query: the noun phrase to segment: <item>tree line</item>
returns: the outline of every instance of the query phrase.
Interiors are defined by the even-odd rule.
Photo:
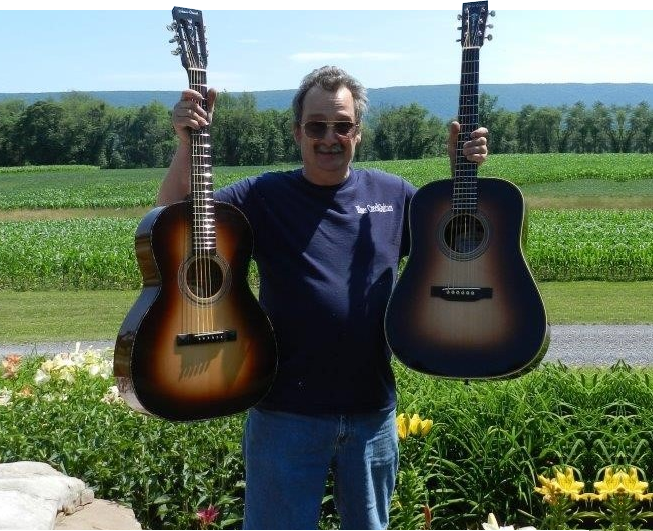
[[[46,100],[27,105],[23,100],[8,100],[0,103],[0,166],[56,164],[86,164],[110,168],[167,167],[178,144],[171,123],[171,111],[156,101],[139,108],[113,107],[87,94],[71,92],[58,101]],[[653,153],[653,111],[646,101],[634,106],[607,106],[599,102],[589,107],[580,102],[570,106],[550,107],[523,106],[517,113],[497,107],[497,98],[482,93],[479,100],[479,123],[489,128],[492,153],[537,153],[560,152],[587,153],[628,152]],[[292,136],[293,116],[291,110],[258,110],[254,94],[246,93],[236,96],[223,92],[218,97],[211,130],[214,164],[231,166],[272,164],[298,161],[302,158]],[[449,123],[429,114],[423,106],[413,103],[405,106],[373,109],[362,124],[362,141],[356,155],[358,160],[416,159],[444,155]]]

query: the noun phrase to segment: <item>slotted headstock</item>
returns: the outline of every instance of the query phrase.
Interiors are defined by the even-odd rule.
[[[478,48],[482,47],[485,39],[491,40],[493,35],[485,35],[486,28],[491,29],[493,26],[487,23],[488,16],[495,16],[495,11],[488,11],[488,1],[473,2],[463,3],[462,8],[462,13],[458,15],[458,20],[462,21],[462,25],[457,29],[461,29],[461,38],[457,41],[461,42],[462,48]]]
[[[179,43],[179,47],[171,53],[176,55],[180,55],[182,64],[187,69],[201,69],[206,70],[208,53],[206,43],[205,30],[201,11],[188,8],[174,7],[172,11],[173,23],[167,28],[176,33],[175,37],[169,41]]]

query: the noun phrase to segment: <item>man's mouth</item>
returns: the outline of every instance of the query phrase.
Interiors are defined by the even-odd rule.
[[[334,146],[330,147],[318,146],[316,149],[317,153],[324,154],[338,154],[343,152],[345,150],[340,146]]]

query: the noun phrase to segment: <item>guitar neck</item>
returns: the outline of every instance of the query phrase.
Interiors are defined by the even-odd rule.
[[[477,204],[477,164],[467,160],[463,153],[463,144],[470,139],[471,133],[479,127],[478,111],[479,91],[479,56],[480,48],[476,47],[463,48],[462,61],[458,120],[461,127],[457,141],[454,174],[454,188],[453,207],[455,211],[475,212]]]
[[[207,252],[213,252],[216,246],[215,237],[215,212],[213,190],[214,192],[211,153],[211,139],[209,126],[204,126],[197,130],[191,130],[191,200],[193,204],[193,220],[192,235],[193,249],[194,253]],[[188,68],[189,88],[202,94],[203,98],[201,105],[204,110],[208,112],[206,101],[207,87],[206,70],[197,68]]]

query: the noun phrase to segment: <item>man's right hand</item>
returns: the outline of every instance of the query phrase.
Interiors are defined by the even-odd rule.
[[[189,145],[190,139],[189,128],[197,130],[211,123],[215,103],[217,96],[217,91],[213,88],[209,88],[207,92],[206,101],[209,112],[205,112],[200,103],[203,98],[199,92],[189,89],[183,91],[180,100],[173,108],[172,119],[174,129],[181,142]]]

